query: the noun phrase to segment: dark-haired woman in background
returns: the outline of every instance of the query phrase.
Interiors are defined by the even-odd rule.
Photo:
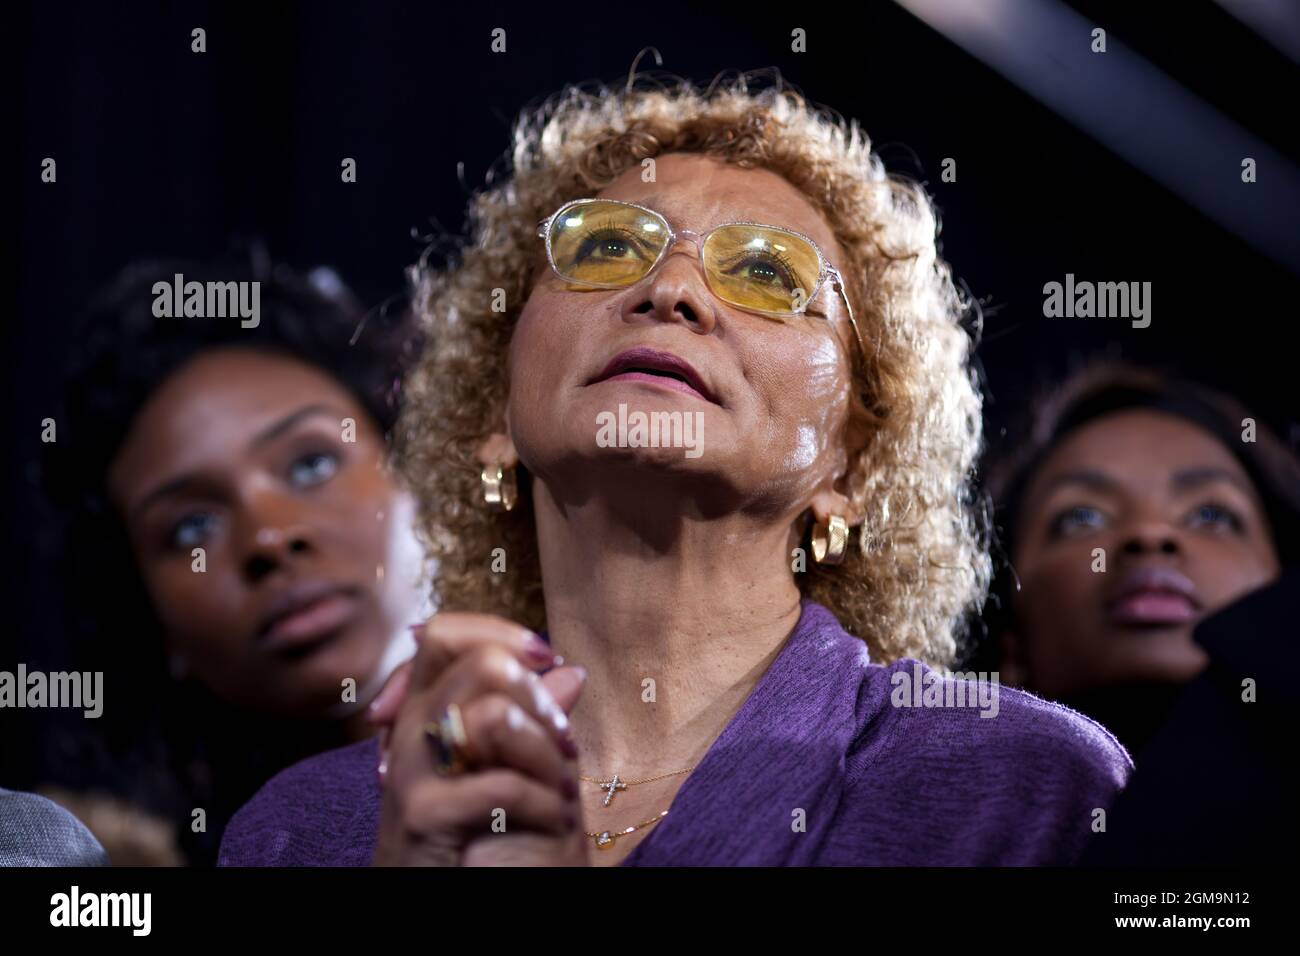
[[[1102,362],[1083,370],[1040,405],[1030,440],[992,469],[991,484],[1008,565],[995,588],[1002,604],[989,624],[999,659],[982,661],[1012,683],[1073,706],[1106,724],[1136,756],[1136,776],[1114,809],[1107,835],[1090,846],[1089,858],[1112,863],[1227,863],[1271,858],[1282,851],[1287,811],[1295,798],[1284,782],[1282,726],[1289,722],[1290,679],[1278,679],[1295,655],[1300,575],[1300,463],[1261,421],[1224,395],[1150,371]]]
[[[129,269],[95,304],[72,367],[48,480],[56,500],[68,510],[69,578],[83,614],[84,669],[105,672],[104,739],[95,760],[69,783],[108,787],[178,824],[191,862],[211,862],[228,814],[276,770],[311,753],[370,735],[364,710],[393,669],[415,651],[409,626],[431,612],[420,584],[425,561],[412,532],[413,502],[388,469],[387,446],[402,369],[415,346],[406,311],[366,316],[330,272],[318,271],[308,280],[254,256],[213,263],[148,263]],[[259,282],[260,316],[255,324],[236,317],[156,317],[156,288],[180,273],[187,282]],[[62,778],[84,752],[47,771]]]

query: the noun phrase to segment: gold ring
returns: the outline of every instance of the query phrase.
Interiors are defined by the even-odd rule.
[[[433,746],[435,758],[435,771],[442,776],[451,776],[463,773],[469,764],[468,754],[469,742],[460,708],[454,703],[449,703],[439,720],[427,722],[422,729]]]

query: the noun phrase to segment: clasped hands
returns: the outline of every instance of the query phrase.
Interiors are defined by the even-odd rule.
[[[498,616],[443,612],[416,629],[418,647],[415,657],[395,671],[370,707],[370,720],[381,728],[379,777],[383,795],[374,865],[455,866],[586,866],[588,841],[583,829],[575,746],[567,720],[586,680],[582,667],[557,666],[550,646],[526,628]],[[436,748],[424,729],[442,718],[450,704],[458,705],[464,729],[466,768],[453,775],[439,774]]]

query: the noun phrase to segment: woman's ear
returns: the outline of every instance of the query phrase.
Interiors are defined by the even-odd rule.
[[[845,495],[830,487],[824,487],[813,496],[810,505],[815,521],[823,524],[829,521],[830,517],[836,515],[844,519],[850,529],[863,523],[865,515],[864,510]]]
[[[504,468],[515,467],[518,463],[518,454],[512,440],[507,433],[493,432],[480,445],[476,454],[480,463],[484,465],[499,465]]]
[[[869,432],[865,425],[851,417],[844,430],[847,467],[843,475],[833,482],[825,485],[815,493],[810,503],[815,522],[825,523],[833,514],[842,517],[851,528],[861,525],[865,518],[865,509],[862,503],[854,497],[852,491],[845,492],[838,489],[854,489],[864,487],[865,457],[862,453],[867,443]]]

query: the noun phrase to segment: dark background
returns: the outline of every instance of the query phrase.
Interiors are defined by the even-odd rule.
[[[22,65],[16,136],[10,142],[17,164],[17,301],[3,329],[6,454],[3,599],[9,622],[0,644],[0,667],[58,668],[61,631],[56,582],[41,545],[49,538],[35,479],[41,419],[52,413],[72,321],[91,293],[130,261],[143,256],[199,257],[220,253],[234,236],[262,236],[273,256],[300,268],[328,263],[370,304],[396,292],[435,225],[459,231],[468,194],[506,147],[513,114],[571,81],[624,79],[639,50],[652,45],[663,55],[662,69],[706,82],[722,70],[774,67],[810,97],[862,122],[890,169],[926,182],[943,213],[943,253],[987,310],[981,362],[989,385],[988,434],[995,438],[1038,386],[1060,376],[1076,357],[1100,349],[1177,364],[1236,393],[1294,444],[1300,439],[1300,407],[1292,398],[1300,281],[889,1],[773,8],[733,3],[714,9],[657,0],[650,4],[279,4],[45,3],[8,14]],[[1075,3],[1069,4],[1292,161],[1297,159],[1295,64],[1212,3]],[[1136,330],[1124,319],[1044,319],[1042,285],[1069,272],[1081,280],[1153,282],[1153,325]],[[0,757],[0,783],[13,787],[34,783]],[[40,183],[40,162],[47,155],[58,160],[58,184]],[[358,183],[340,182],[340,160],[357,158]],[[940,182],[940,161],[958,159],[958,183]],[[790,51],[790,30],[808,30],[808,53]],[[508,53],[490,52],[491,30],[507,29]],[[207,29],[207,53],[192,54],[190,30]]]

